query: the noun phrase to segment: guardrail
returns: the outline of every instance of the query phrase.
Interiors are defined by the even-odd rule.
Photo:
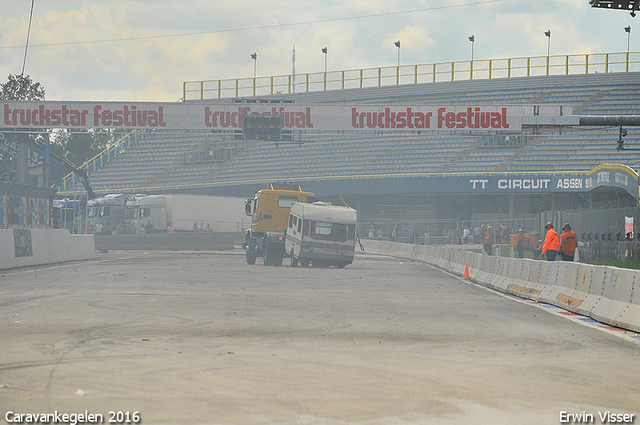
[[[539,302],[551,304],[614,326],[640,332],[640,295],[636,294],[637,282],[640,278],[640,271],[606,266],[599,266],[573,262],[518,259],[491,256],[439,246],[425,246],[368,240],[364,245],[367,251],[374,253],[421,261],[462,276],[467,265],[470,273],[470,280],[496,290]]]
[[[542,56],[435,63],[430,64],[406,65],[300,74],[230,79],[187,81],[183,83],[183,100],[269,95],[357,88],[450,81],[538,76],[604,73],[640,71],[640,52],[624,52]]]

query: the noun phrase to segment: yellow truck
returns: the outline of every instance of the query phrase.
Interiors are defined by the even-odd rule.
[[[283,183],[270,183],[267,189],[263,189],[257,192],[254,198],[247,199],[245,203],[245,214],[251,217],[251,227],[246,230],[243,246],[245,250],[247,264],[255,264],[257,257],[263,257],[264,265],[281,265],[285,254],[285,232],[288,225],[290,209],[295,202],[304,203],[317,201],[315,194],[303,191],[300,185]]]

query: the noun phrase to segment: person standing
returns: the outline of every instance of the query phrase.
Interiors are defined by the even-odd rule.
[[[413,230],[410,226],[407,233],[407,243],[411,243],[410,244],[414,243],[414,235]]]
[[[577,237],[576,233],[571,230],[569,223],[565,223],[563,227],[563,232],[560,236],[560,245],[559,250],[563,261],[574,261],[575,250],[577,243]]]
[[[463,232],[459,224],[458,224],[455,230],[455,245],[461,245],[462,243]]]
[[[489,255],[492,255],[492,246],[494,242],[494,234],[492,229],[489,225],[485,234],[484,241],[484,248],[485,252]]]
[[[482,240],[481,238],[482,232],[481,228],[479,225],[475,225],[477,226],[474,229],[474,244],[480,244]]]
[[[548,222],[545,227],[546,232],[547,231],[544,244],[542,248],[542,254],[546,255],[547,261],[554,261],[558,253],[560,241],[558,235],[556,231],[555,231],[551,222]]]
[[[514,237],[514,242],[516,250],[517,248],[519,258],[524,258],[524,249],[525,245],[526,237],[522,228],[520,228]]]
[[[145,234],[153,234],[154,232],[154,227],[152,223],[151,223],[149,219],[148,221],[144,228],[145,228]]]

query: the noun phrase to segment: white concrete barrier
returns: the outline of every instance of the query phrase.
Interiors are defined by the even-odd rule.
[[[71,235],[67,229],[0,229],[0,269],[46,264],[95,258],[95,248],[93,235]]]
[[[465,265],[469,265],[470,277],[472,281],[506,293],[510,293],[521,297],[555,305],[611,325],[640,332],[640,271],[613,267],[588,265],[583,263],[558,261],[554,262],[526,259],[516,259],[483,255],[445,247],[430,246],[426,247],[404,244],[375,241],[368,241],[367,251],[380,254],[393,255],[424,262],[462,276]]]

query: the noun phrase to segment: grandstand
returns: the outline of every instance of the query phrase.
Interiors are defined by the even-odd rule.
[[[417,173],[538,172],[587,171],[603,163],[617,163],[635,166],[639,156],[636,151],[616,151],[617,128],[574,128],[562,128],[562,134],[529,134],[518,144],[503,142],[496,146],[487,146],[486,136],[470,134],[374,134],[365,132],[344,134],[306,132],[297,136],[293,143],[275,146],[273,142],[249,142],[219,133],[161,131],[145,132],[134,145],[93,173],[90,178],[95,189],[102,192],[159,188],[169,188],[253,180],[290,180],[334,176],[381,175]],[[357,89],[283,96],[277,98],[309,103],[325,103],[348,102],[352,103],[468,104],[558,104],[574,107],[574,113],[589,115],[640,115],[640,74],[635,73],[571,76],[529,77],[505,80],[484,80]],[[209,160],[208,155],[201,155],[202,149],[210,148],[227,151],[224,160]],[[628,142],[637,141],[640,131],[629,128]],[[66,192],[83,189],[77,186],[66,188]],[[261,100],[274,100],[274,95]]]
[[[640,161],[639,151],[616,149],[619,129],[615,127],[529,126],[520,134],[457,132],[374,132],[302,131],[294,133],[291,140],[277,144],[272,141],[244,140],[238,132],[146,130],[128,147],[92,172],[90,178],[95,191],[101,193],[126,192],[181,192],[248,196],[269,181],[296,181],[326,197],[353,196],[350,201],[375,215],[381,210],[370,197],[392,195],[434,195],[408,201],[434,210],[433,217],[441,217],[434,205],[460,203],[442,196],[460,191],[454,188],[422,189],[417,187],[433,187],[438,176],[511,176],[537,174],[584,174],[603,164],[622,164],[635,169]],[[257,97],[188,101],[194,103],[291,102],[304,104],[463,105],[558,105],[573,111],[573,115],[640,115],[640,72],[618,72],[577,75],[557,75],[428,83],[271,95]],[[501,199],[488,202],[471,202],[471,211],[457,215],[467,219],[483,213],[508,212],[509,216],[534,214],[541,204],[547,208],[574,208],[591,201],[585,193],[572,194],[542,201],[533,199],[544,195],[526,195],[526,200]],[[628,128],[625,147],[638,147],[640,128]],[[68,180],[59,188],[62,194],[80,193],[84,190],[79,183]]]

